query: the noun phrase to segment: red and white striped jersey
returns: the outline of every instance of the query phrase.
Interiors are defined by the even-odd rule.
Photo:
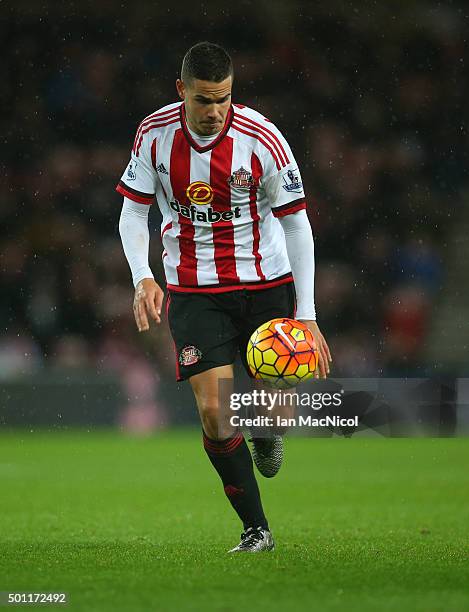
[[[195,141],[187,127],[184,104],[180,102],[166,106],[144,119],[137,130],[130,161],[116,189],[128,198],[143,204],[151,204],[156,198],[163,217],[161,228],[164,266],[168,288],[178,291],[219,292],[242,288],[254,289],[281,284],[292,280],[283,231],[277,218],[306,208],[300,173],[288,143],[277,128],[258,112],[240,105],[232,105],[223,130],[205,146]]]

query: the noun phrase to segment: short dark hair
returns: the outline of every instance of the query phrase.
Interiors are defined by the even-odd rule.
[[[183,59],[181,73],[181,78],[183,82],[187,83],[195,79],[216,82],[218,83],[233,75],[233,66],[231,58],[227,52],[219,45],[205,41],[198,43],[190,48],[185,55]]]

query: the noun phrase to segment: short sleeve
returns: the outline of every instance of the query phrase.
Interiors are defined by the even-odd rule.
[[[132,151],[130,160],[116,188],[116,191],[136,202],[149,205],[153,202],[155,195],[156,172],[152,163],[152,156],[155,157],[156,141],[150,144],[148,136],[139,125]]]
[[[300,172],[291,150],[286,140],[283,136],[280,131],[275,128],[275,141],[276,147],[272,147],[271,151],[266,153],[265,158],[262,182],[274,216],[279,217],[296,212],[306,208],[306,201]]]

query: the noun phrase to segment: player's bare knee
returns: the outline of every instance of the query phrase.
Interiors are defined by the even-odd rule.
[[[216,440],[220,440],[228,438],[233,432],[233,428],[227,419],[223,417],[218,401],[214,401],[212,402],[207,402],[202,405],[199,405],[199,412],[204,431],[209,438]]]
[[[207,401],[199,404],[199,412],[203,427],[204,430],[207,436],[212,439],[221,439],[220,433],[219,412],[219,406],[217,401]]]

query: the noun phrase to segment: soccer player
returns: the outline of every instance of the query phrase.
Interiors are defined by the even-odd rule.
[[[167,315],[175,346],[177,380],[190,380],[202,422],[204,449],[223,483],[225,493],[242,522],[244,529],[240,544],[229,552],[255,552],[274,549],[274,543],[262,505],[250,452],[242,433],[220,428],[219,379],[233,379],[233,366],[238,349],[246,367],[246,341],[260,324],[277,317],[295,317],[306,324],[314,336],[319,352],[318,376],[327,377],[331,358],[328,346],[316,322],[314,299],[314,245],[300,173],[288,143],[274,124],[256,111],[232,102],[233,66],[229,55],[219,45],[203,42],[191,47],[183,59],[181,77],[175,84],[181,101],[163,107],[144,119],[137,130],[129,163],[117,187],[124,199],[119,225],[124,251],[130,267],[135,288],[133,307],[137,327],[141,332],[149,329],[149,317],[160,323],[164,292],[155,281],[148,261],[149,245],[148,217],[149,207],[155,198],[162,213],[161,236],[164,249],[162,254],[167,286]],[[283,455],[282,436],[274,435],[267,439],[254,438],[252,454],[259,471],[270,478],[279,470]]]

